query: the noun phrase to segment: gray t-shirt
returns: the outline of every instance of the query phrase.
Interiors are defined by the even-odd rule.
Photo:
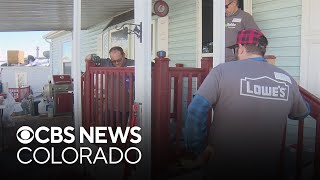
[[[119,84],[120,92],[117,88],[118,86],[117,82],[117,78],[116,74],[114,74],[113,83],[114,94],[113,95],[113,102],[114,100],[113,107],[114,111],[127,112],[129,111],[129,85],[129,76],[123,77],[123,76],[121,73],[119,78],[120,82]],[[101,67],[115,67],[112,63],[110,59],[109,58],[107,59],[101,59]],[[109,110],[111,106],[110,102],[111,92],[110,86],[111,88],[111,83],[110,85],[111,79],[109,74],[108,77],[108,99],[109,99],[108,104],[108,108]],[[135,65],[135,61],[130,59],[125,59],[122,66],[124,67],[133,66]],[[124,107],[126,108],[124,110],[123,107],[123,99],[125,96],[125,101],[126,103]],[[117,103],[117,99],[119,96],[119,103]],[[123,97],[123,92],[126,95],[124,96]],[[134,80],[134,77],[132,77],[132,80]],[[125,88],[124,92],[123,89],[123,88]],[[124,80],[125,78],[125,82]]]
[[[233,172],[231,169],[242,171],[258,172],[262,174],[266,173],[273,177],[277,168],[277,163],[280,158],[280,150],[288,116],[293,117],[300,117],[306,115],[308,112],[306,105],[300,93],[295,80],[286,72],[264,61],[248,60],[241,60],[222,64],[214,68],[208,75],[196,93],[206,98],[214,106],[214,119],[210,131],[209,142],[214,148],[215,154],[213,163],[217,169],[217,173],[222,172],[227,169]],[[268,168],[272,168],[271,172]]]
[[[226,47],[233,45],[236,43],[237,37],[238,32],[244,29],[255,29],[260,30],[259,28],[254,21],[253,17],[250,14],[239,9],[236,13],[232,15],[227,17],[226,15],[225,20],[225,43]],[[226,62],[235,60],[235,56],[231,49],[227,48],[225,50],[225,60]]]
[[[104,67],[115,67],[112,63],[110,59],[108,58],[106,59],[101,59],[101,65],[99,66]],[[132,66],[136,65],[135,64],[135,61],[131,59],[124,59],[124,62],[123,67]]]

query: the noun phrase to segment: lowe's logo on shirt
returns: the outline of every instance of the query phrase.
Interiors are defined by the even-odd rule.
[[[240,95],[245,96],[249,96],[251,97],[263,99],[278,100],[288,101],[289,91],[289,86],[284,82],[278,81],[266,76],[262,76],[264,77],[255,78],[251,78],[245,77],[246,78],[240,80]]]

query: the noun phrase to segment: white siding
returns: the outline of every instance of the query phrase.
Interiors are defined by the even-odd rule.
[[[80,55],[81,59],[77,60],[81,63],[81,71],[85,71],[85,62],[84,60],[87,54],[97,53],[97,39],[98,35],[101,35],[103,29],[104,29],[108,22],[103,22],[105,23],[98,24],[98,25],[87,30],[85,30],[81,31],[81,46]],[[72,39],[72,34],[71,32],[67,34],[57,38],[52,39],[51,52],[52,50],[52,70],[53,74],[61,74],[63,73],[62,66],[62,47],[64,42],[71,41]]]
[[[11,88],[17,88],[16,83],[15,74],[19,72],[22,72],[27,74],[27,85],[31,85],[30,86],[32,90],[35,95],[38,95],[43,92],[43,86],[48,83],[52,75],[51,76],[50,66],[46,66],[48,67],[0,67],[3,69],[1,74],[2,82],[4,83],[8,83],[8,87]]]
[[[300,78],[300,71],[301,33],[302,0],[253,0],[253,16],[258,25],[266,35],[269,41],[269,47],[266,54],[271,54],[277,56],[276,65],[290,73],[298,82]],[[305,120],[304,131],[304,141],[305,149],[309,151],[314,151],[315,123],[313,118],[308,118]],[[287,144],[293,144],[297,143],[298,121],[288,120],[287,137]]]
[[[185,1],[177,0],[166,0],[170,8],[169,17],[169,50],[168,55],[172,63],[181,63],[188,67],[196,67],[197,59],[197,11],[196,0],[183,0]]]
[[[301,0],[289,0],[291,1],[283,0],[253,0],[253,16],[255,20],[258,25],[266,35],[269,41],[269,47],[267,51],[267,54],[275,55],[277,57],[276,64],[278,67],[282,68],[292,75],[295,79],[299,81],[300,71],[300,52],[301,20]]]
[[[52,39],[52,46],[51,44],[52,50],[51,48],[52,54],[51,58],[52,66],[52,74],[63,74],[62,63],[62,51],[63,43],[66,42],[71,41],[72,39],[72,34],[70,33],[67,34],[62,36],[54,39]]]
[[[106,22],[99,24],[96,26],[87,30],[81,32],[81,47],[80,54],[81,60],[80,58],[81,66],[81,70],[84,71],[85,69],[85,62],[84,60],[85,58],[88,54],[97,53],[97,37],[103,33],[102,31],[107,25],[109,21],[107,22]]]

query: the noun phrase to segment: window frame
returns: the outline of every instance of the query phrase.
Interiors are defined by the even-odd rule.
[[[202,15],[203,10],[202,8],[203,0],[199,0],[197,1],[198,7],[199,25],[198,32],[199,30],[198,34],[199,38],[198,39],[198,44],[200,47],[198,49],[200,55],[199,58],[200,60],[203,57],[213,57],[214,52],[210,53],[203,53],[203,45],[202,40],[203,42],[202,33],[203,26],[202,19],[203,19]],[[247,12],[252,15],[252,0],[243,0],[244,8],[243,8],[245,12]],[[214,50],[214,47],[213,48]],[[199,65],[199,62],[198,63]]]
[[[62,74],[66,74],[65,70],[64,68],[66,63],[71,63],[72,61],[72,42],[71,40],[67,40],[67,41],[62,42],[61,47],[61,70]],[[65,55],[65,45],[69,45],[70,47],[69,51],[71,52],[67,53],[70,55]],[[67,57],[70,56],[69,58],[64,58]],[[70,74],[71,76],[71,72],[70,70]],[[67,48],[69,48],[68,46]]]

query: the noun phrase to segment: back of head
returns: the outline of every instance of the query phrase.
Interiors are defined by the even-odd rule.
[[[245,29],[243,30],[238,32],[236,44],[228,47],[233,49],[237,47],[240,44],[246,48],[247,53],[252,54],[263,56],[265,55],[267,46],[268,46],[268,41],[267,39],[261,31],[254,29]]]
[[[114,51],[118,51],[124,56],[125,53],[124,53],[123,49],[119,46],[115,46],[113,47],[109,50],[109,54]]]
[[[247,53],[249,53],[254,54],[262,56],[264,56],[266,52],[266,48],[268,44],[268,42],[267,38],[263,35],[258,39],[258,44],[244,44],[245,49],[246,47]]]

